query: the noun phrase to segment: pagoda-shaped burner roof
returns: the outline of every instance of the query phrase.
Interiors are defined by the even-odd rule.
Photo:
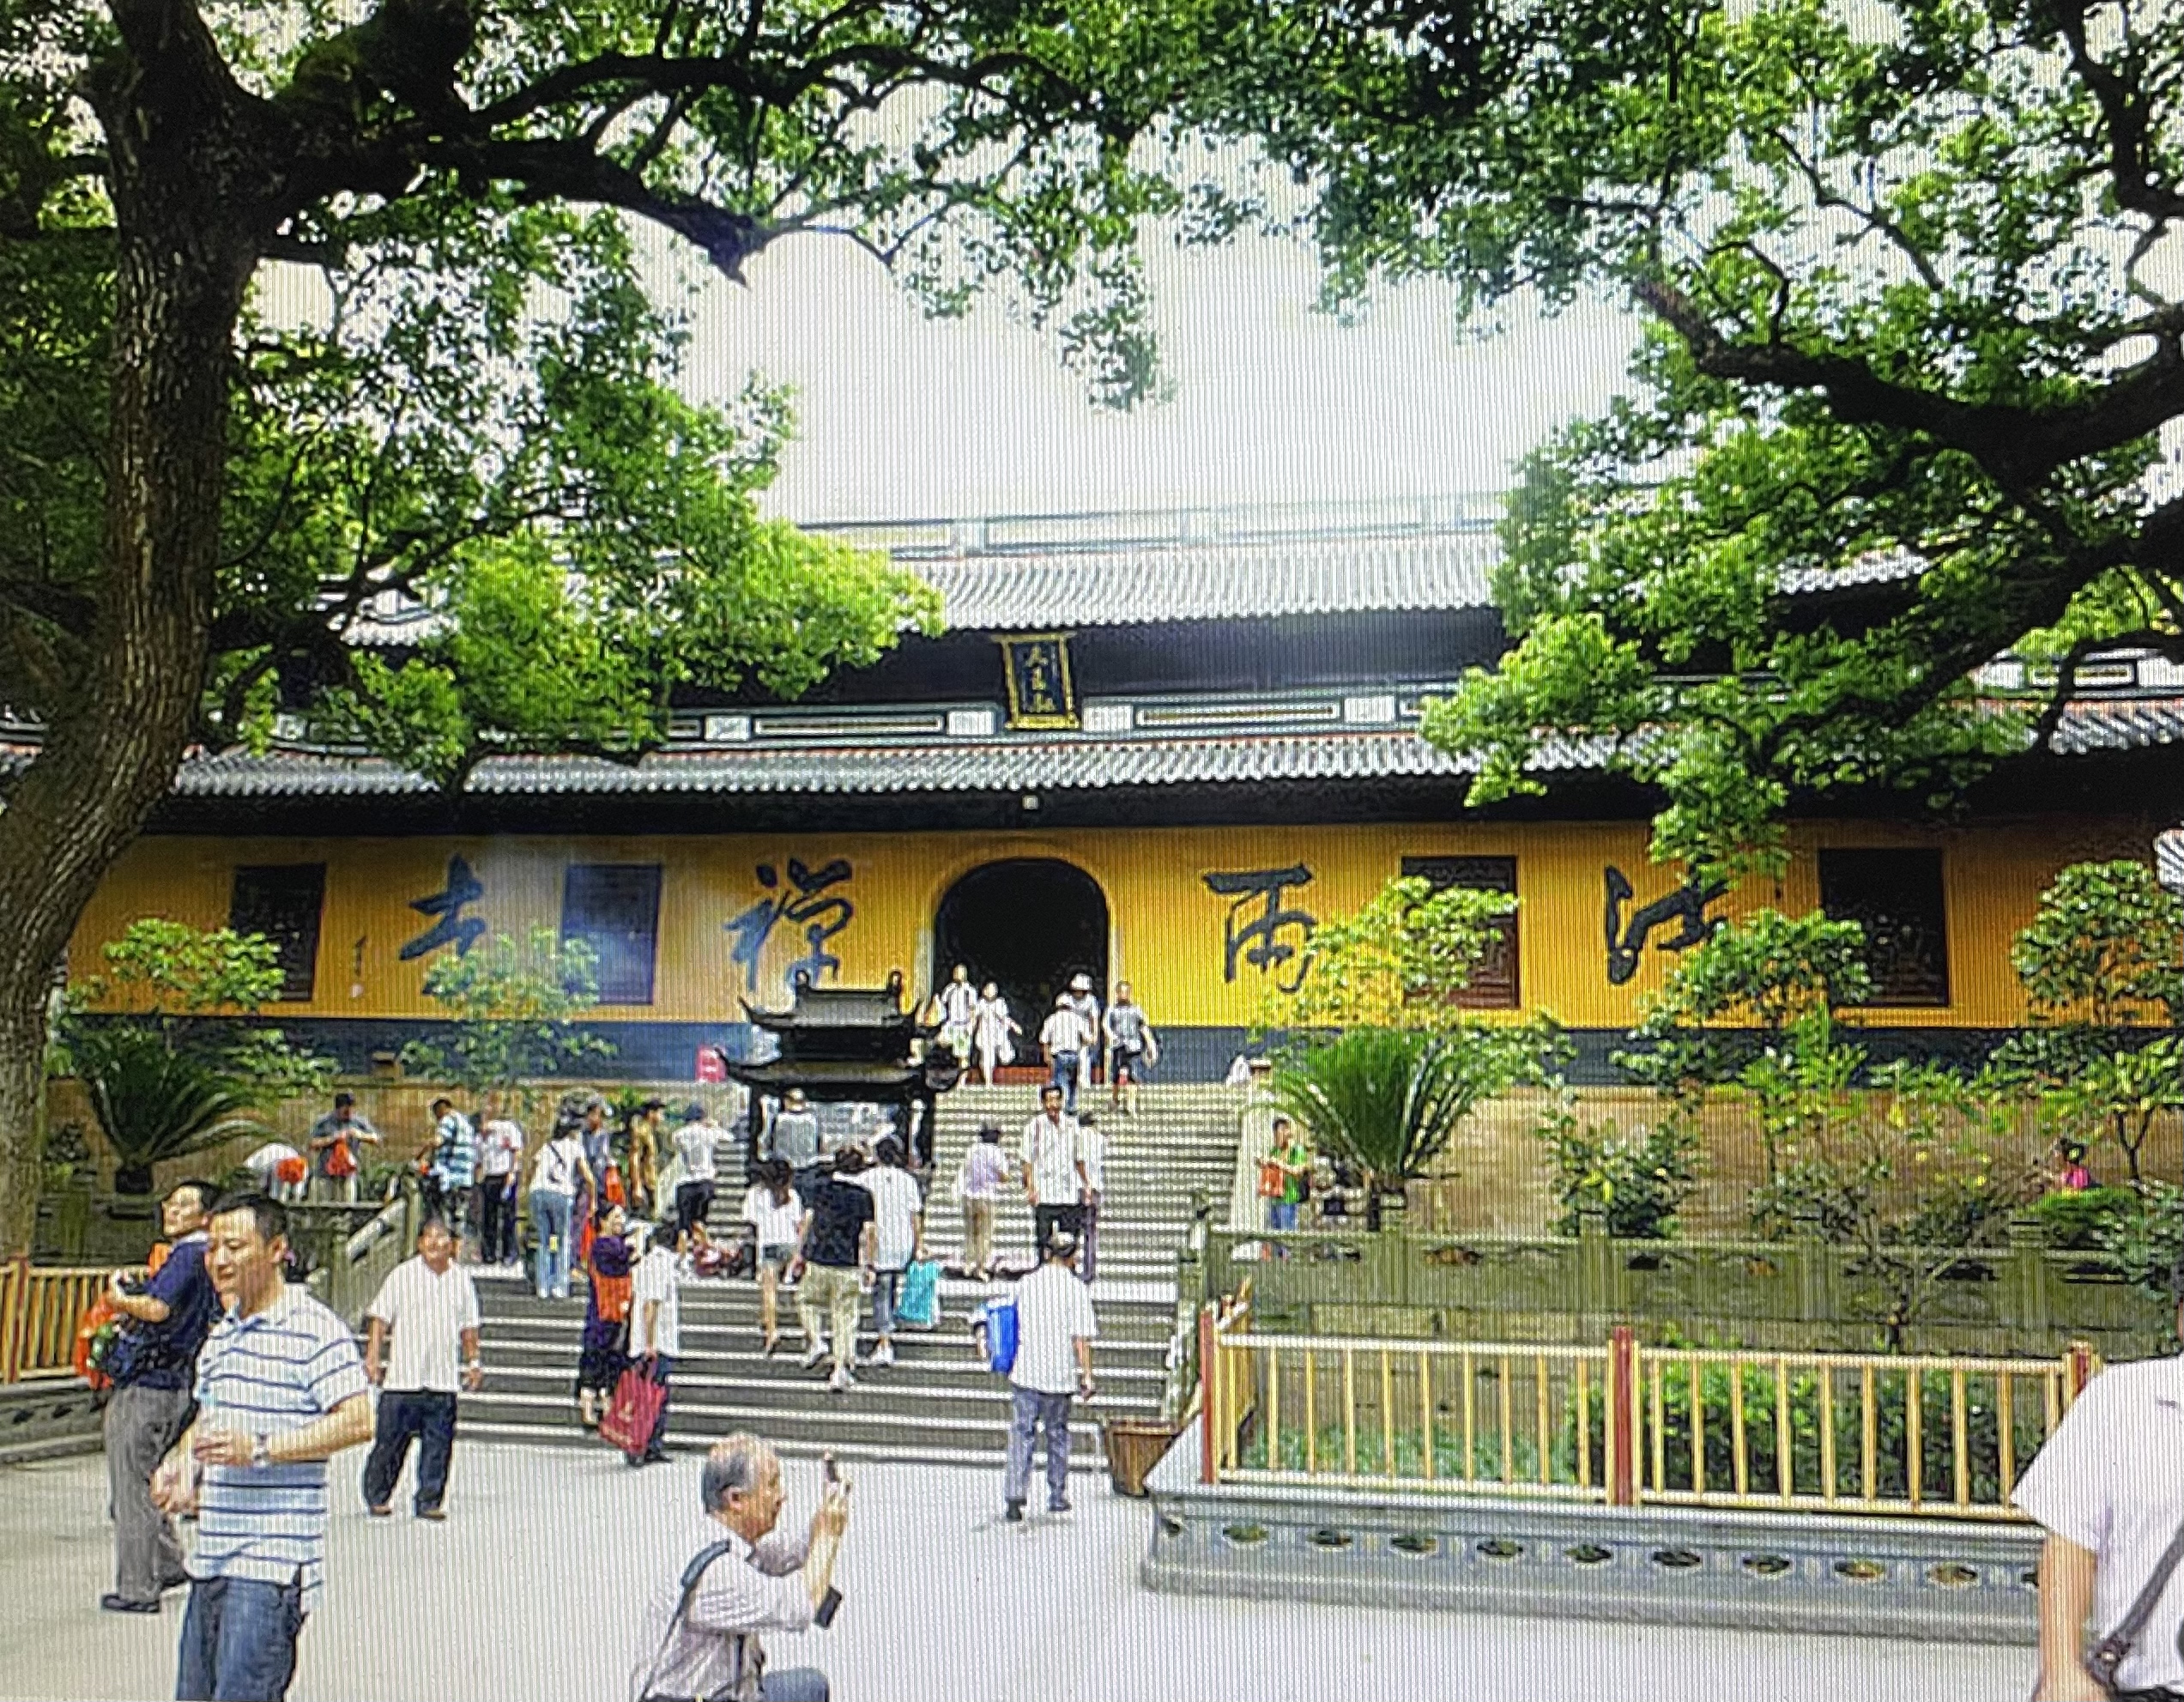
[[[803,1033],[862,1030],[905,1041],[915,1030],[915,1012],[903,1007],[904,981],[899,971],[892,972],[884,989],[813,987],[806,972],[799,969],[793,978],[794,1001],[790,1009],[777,1011],[763,1009],[745,1000],[744,1008],[753,1023],[785,1037]]]

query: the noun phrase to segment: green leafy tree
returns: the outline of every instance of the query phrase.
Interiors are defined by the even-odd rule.
[[[1556,1234],[1576,1236],[1588,1213],[1600,1213],[1607,1235],[1621,1239],[1665,1239],[1676,1233],[1676,1215],[1697,1185],[1701,1172],[1702,1145],[1695,1116],[1679,1106],[1631,1133],[1612,1121],[1583,1121],[1573,1097],[1561,1094],[1536,1130],[1555,1176],[1555,1196],[1562,1211],[1554,1226]]]
[[[2038,1019],[2053,1025],[2081,1024],[2108,1031],[2135,1025],[2169,1026],[2184,998],[2184,900],[2161,886],[2151,867],[2135,859],[2072,864],[2062,870],[2042,894],[2034,920],[2013,941],[2011,958]]]
[[[319,1091],[332,1076],[332,1061],[293,1045],[280,1030],[251,1020],[281,993],[283,976],[273,942],[227,929],[205,930],[162,918],[137,918],[103,950],[107,972],[69,988],[55,1066],[79,1077],[119,1162],[115,1184],[123,1194],[150,1191],[156,1162],[205,1148],[261,1125],[253,1114],[290,1095]],[[120,1005],[124,1015],[94,1015],[88,1008],[99,1003]]]
[[[1156,172],[1158,121],[1195,86],[1192,5],[753,6],[631,0],[574,11],[487,0],[375,0],[360,8],[204,6],[197,0],[0,0],[0,669],[10,710],[43,723],[39,753],[10,782],[0,824],[0,1253],[27,1246],[34,1211],[46,980],[99,881],[167,790],[185,746],[265,742],[283,710],[454,784],[485,750],[575,749],[633,758],[656,739],[678,685],[796,691],[831,666],[868,659],[936,612],[929,597],[879,562],[759,521],[753,508],[784,426],[779,399],[759,392],[737,410],[692,407],[675,390],[681,327],[644,290],[652,234],[729,279],[785,235],[832,231],[869,251],[935,312],[961,312],[981,288],[1001,286],[1105,397],[1140,395],[1157,383],[1134,241],[1140,220],[1163,213],[1217,237],[1241,215],[1203,170]],[[306,267],[316,305],[289,312],[257,293],[271,266]],[[419,605],[393,651],[369,641],[374,621]]]
[[[2159,886],[2151,868],[2124,860],[2067,866],[2042,894],[2034,919],[2013,942],[2012,958],[2031,1007],[2035,1026],[2006,1043],[1998,1060],[2038,1093],[2048,1131],[2058,1140],[2111,1141],[2125,1158],[2132,1186],[2143,1185],[2143,1154],[2152,1136],[2184,1118],[2184,1045],[2171,1034],[2148,1039],[2146,1027],[2172,1024],[2184,986],[2184,904]]]
[[[1850,1104],[1845,1054],[1854,1065],[1855,1049],[1836,1048],[1834,1054],[1797,1059],[1806,1072],[1782,1087],[1800,1114],[1786,1124],[1794,1136],[1780,1147],[1781,1172],[1753,1196],[1753,1218],[1764,1230],[1780,1234],[1806,1233],[1852,1250],[1848,1308],[1877,1325],[1887,1347],[1900,1349],[1935,1297],[1939,1284],[1972,1252],[2006,1243],[2011,1222],[2040,1192],[2041,1172],[2006,1158],[2022,1105],[2007,1081],[1985,1070],[1971,1077],[1924,1062],[1898,1061],[1872,1069],[1869,1090]]]
[[[441,954],[427,972],[423,990],[445,1011],[451,1026],[444,1040],[410,1042],[401,1054],[405,1070],[459,1084],[478,1099],[493,1096],[507,1105],[529,1106],[530,1085],[541,1077],[566,1074],[614,1053],[612,1043],[584,1029],[581,1018],[596,1003],[596,954],[582,940],[562,940],[549,926],[536,924],[521,942],[502,934],[466,953]]]
[[[1511,894],[1454,887],[1437,890],[1422,876],[1392,878],[1366,906],[1352,916],[1331,918],[1317,924],[1310,937],[1307,970],[1294,993],[1269,992],[1265,1008],[1267,1027],[1288,1029],[1344,1028],[1360,1026],[1432,1033],[1455,1030],[1472,1022],[1461,1001],[1482,967],[1507,939],[1506,920],[1515,913],[1517,899]]]
[[[1474,318],[1525,291],[1552,304],[1603,295],[1630,303],[1645,323],[1626,397],[1531,457],[1508,514],[1497,594],[1517,645],[1426,717],[1428,738],[1479,760],[1476,800],[1538,788],[1528,762],[1547,738],[1595,736],[1615,767],[1662,788],[1655,851],[1711,869],[1779,865],[1786,809],[1875,791],[1945,806],[2001,757],[2053,735],[2080,661],[2119,641],[2184,656],[2184,494],[2157,472],[2162,433],[2184,410],[2184,304],[2166,257],[2184,203],[2184,154],[2175,145],[2184,40],[2163,0],[2038,4],[1685,0],[1639,9],[1594,0],[1397,9],[1355,0],[1276,0],[1258,27],[1238,23],[1200,96],[1310,189],[1301,220],[1325,255],[1330,297],[1353,302],[1384,278],[1448,277]],[[2007,651],[2052,665],[2054,676],[2005,713],[1981,703],[1974,672]]]

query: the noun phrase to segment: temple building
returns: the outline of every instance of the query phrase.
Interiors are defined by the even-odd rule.
[[[1860,815],[1797,820],[1786,875],[1714,893],[1648,860],[1652,796],[1572,747],[1544,758],[1545,796],[1467,811],[1467,768],[1417,736],[1420,704],[1505,645],[1488,584],[1497,548],[1490,506],[1431,501],[1295,512],[1212,511],[828,528],[923,573],[945,594],[948,627],[785,704],[759,694],[679,704],[667,746],[632,766],[581,757],[491,759],[452,796],[385,762],[298,746],[195,758],[82,918],[74,963],[142,914],[262,930],[280,942],[287,976],[282,1026],[361,1071],[433,1021],[420,984],[433,956],[544,923],[592,945],[600,966],[596,1027],[618,1047],[604,1073],[686,1081],[753,1050],[747,1008],[785,1008],[798,971],[815,986],[878,987],[896,970],[921,995],[960,965],[1005,990],[1027,1036],[1073,974],[1130,982],[1159,1030],[1171,1079],[1217,1076],[1244,1046],[1270,987],[1294,985],[1319,918],[1355,910],[1398,872],[1516,893],[1506,945],[1471,995],[1480,1007],[1547,1012],[1571,1030],[1588,1073],[1711,919],[1764,905],[1855,918],[1868,924],[1877,992],[1859,1019],[1891,1045],[1951,1047],[2024,1020],[2008,945],[2058,868],[2086,857],[2151,856],[2156,834],[2184,813],[2170,742],[2184,736],[2184,673],[2153,657],[2114,657],[2084,673],[2051,752],[2007,763],[1947,820],[1923,819],[1892,796]],[[1840,578],[1806,588],[1816,610],[1862,589]]]

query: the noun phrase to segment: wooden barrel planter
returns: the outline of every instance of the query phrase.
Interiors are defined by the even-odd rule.
[[[1157,1418],[1118,1416],[1106,1419],[1103,1424],[1103,1435],[1112,1488],[1119,1494],[1138,1498],[1146,1496],[1145,1481],[1181,1432],[1181,1425]]]

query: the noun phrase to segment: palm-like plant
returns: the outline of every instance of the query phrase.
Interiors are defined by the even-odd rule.
[[[78,1025],[69,1048],[95,1114],[119,1160],[115,1185],[122,1194],[148,1194],[154,1186],[154,1164],[203,1149],[262,1126],[250,1113],[257,1097],[252,1089],[197,1056],[173,1050],[157,1030],[127,1021]]]
[[[1401,1193],[1406,1182],[1426,1174],[1471,1111],[1483,1099],[1537,1075],[1540,1061],[1539,1037],[1529,1030],[1477,1025],[1437,1034],[1360,1027],[1310,1048],[1277,1072],[1271,1087],[1274,1105],[1304,1124],[1320,1148],[1362,1171],[1368,1192],[1368,1227],[1379,1228],[1384,1196]]]

